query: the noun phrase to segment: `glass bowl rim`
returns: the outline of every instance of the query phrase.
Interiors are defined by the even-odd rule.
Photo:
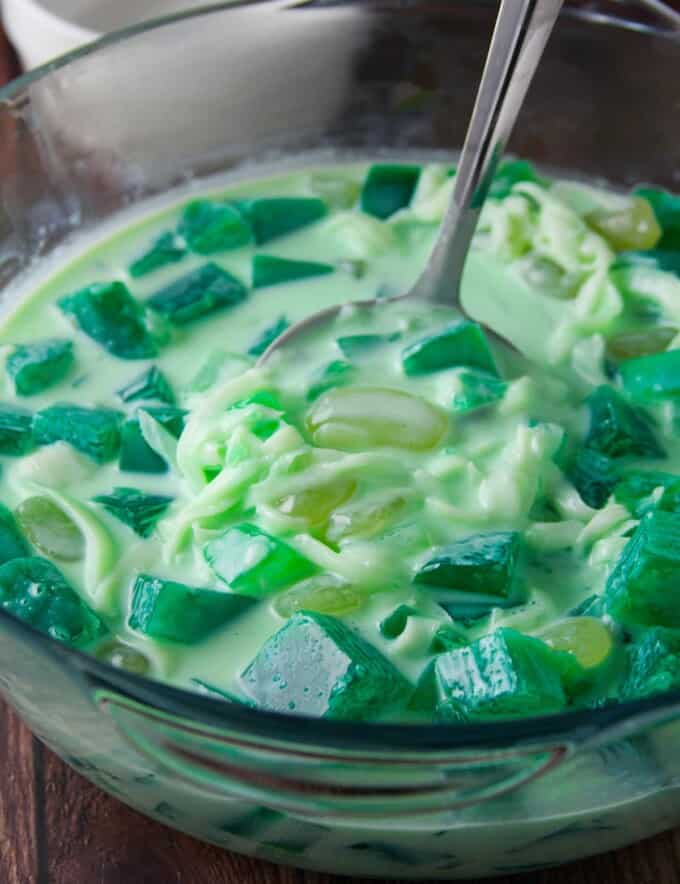
[[[348,750],[423,752],[501,748],[529,743],[564,744],[586,738],[648,714],[661,718],[680,708],[680,688],[650,697],[613,703],[599,708],[567,711],[545,716],[533,716],[476,723],[450,723],[418,724],[342,721],[307,717],[247,707],[116,669],[87,653],[65,645],[0,609],[0,621],[23,642],[41,644],[46,654],[79,673],[96,690],[120,692],[123,698],[142,703],[170,716],[197,721],[212,729],[232,728],[265,739],[302,744],[314,744]],[[0,112],[9,107],[24,89],[78,60],[149,31],[201,17],[250,7],[269,6],[275,11],[308,7],[328,8],[361,4],[376,11],[420,6],[420,0],[333,0],[322,4],[316,0],[225,0],[139,23],[105,35],[24,74],[0,89]],[[630,30],[680,43],[680,31],[586,9],[563,9],[563,16],[606,28]],[[456,0],[462,5],[488,5],[482,0]],[[656,2],[637,4],[655,12]]]

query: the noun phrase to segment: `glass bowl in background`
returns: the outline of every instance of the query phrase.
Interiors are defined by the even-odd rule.
[[[274,861],[352,875],[453,879],[525,871],[615,848],[680,822],[680,692],[591,711],[483,725],[408,726],[319,721],[253,710],[200,696],[127,674],[66,648],[0,612],[0,689],[41,739],[88,778],[140,811],[205,840]],[[210,8],[115,35],[20,79],[0,93],[0,290],[9,305],[37,262],[58,261],[64,246],[82,230],[94,231],[130,205],[217,172],[234,171],[319,150],[370,156],[382,151],[454,151],[460,146],[492,26],[495,4],[480,2],[292,2],[265,0]],[[539,163],[625,187],[643,180],[678,190],[680,127],[678,120],[680,35],[659,25],[573,12],[561,18],[514,135],[512,151]]]

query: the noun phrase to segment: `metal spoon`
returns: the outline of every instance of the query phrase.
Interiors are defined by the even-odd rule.
[[[396,300],[415,298],[435,304],[444,304],[456,308],[464,315],[460,294],[462,272],[481,209],[498,163],[516,120],[564,0],[501,0],[500,6],[479,89],[460,158],[450,205],[443,221],[437,241],[424,271],[408,293],[391,298],[353,303],[363,308],[376,308]],[[259,360],[259,365],[267,362],[272,355],[312,328],[335,317],[345,305],[338,305],[318,312],[294,325],[272,343]]]

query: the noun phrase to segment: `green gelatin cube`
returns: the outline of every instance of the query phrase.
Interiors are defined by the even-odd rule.
[[[194,200],[185,207],[177,230],[185,240],[190,250],[201,255],[206,255],[236,249],[246,245],[251,242],[253,235],[251,227],[247,220],[234,204],[214,202],[207,200]]]
[[[453,624],[444,624],[438,628],[433,637],[430,647],[430,653],[435,654],[445,653],[465,646],[470,643],[465,634],[457,627]]]
[[[186,249],[174,232],[165,232],[154,241],[148,250],[130,264],[128,271],[132,278],[139,278],[149,274],[161,268],[181,261],[186,255]]]
[[[60,382],[68,373],[74,364],[73,346],[71,341],[62,339],[45,339],[17,346],[6,361],[6,371],[14,383],[17,395],[28,396],[38,393]]]
[[[168,470],[168,463],[147,442],[143,435],[138,417],[134,417],[125,421],[121,430],[121,450],[119,464],[120,470],[130,472],[163,473]],[[141,409],[152,417],[173,436],[177,438],[181,435],[187,414],[185,410],[171,406],[151,406]]]
[[[11,456],[21,456],[30,452],[35,446],[35,441],[33,431],[34,418],[33,414],[22,409],[0,404],[0,454]]]
[[[128,621],[130,627],[155,639],[187,644],[199,642],[230,621],[243,614],[254,605],[253,600],[231,593],[211,589],[197,588],[145,574],[139,574],[133,588],[130,615]]]
[[[45,559],[37,557],[25,557],[11,560],[0,566],[0,608],[55,639],[67,644],[81,646],[89,644],[106,631],[102,622],[78,596],[55,565]]]
[[[680,477],[673,474],[657,471],[630,470],[623,475],[614,489],[614,496],[617,502],[626,507],[635,518],[640,518],[653,508],[656,502],[652,497],[656,492],[660,497],[660,492],[679,481]]]
[[[658,249],[667,250],[680,250],[680,197],[660,189],[650,188],[639,188],[634,192],[648,201],[652,207],[655,216],[662,230],[662,237],[656,245]]]
[[[216,576],[233,590],[254,598],[262,598],[309,577],[318,570],[314,564],[287,544],[247,522],[227,530],[204,546],[204,556]]]
[[[431,660],[420,675],[408,704],[409,710],[435,718],[438,702],[437,682],[435,671],[435,660]]]
[[[404,371],[407,375],[416,375],[429,373],[460,366],[475,368],[494,376],[499,376],[486,335],[479,325],[471,321],[465,320],[447,327],[440,332],[417,341],[406,348],[402,354],[402,363]]]
[[[458,378],[459,390],[453,395],[452,406],[454,412],[465,413],[497,403],[503,398],[507,389],[507,384],[496,377],[483,371],[470,371],[466,370],[460,372]]]
[[[607,612],[615,620],[626,626],[646,625],[676,627],[680,626],[680,514],[656,510],[649,513],[642,519],[620,555],[608,579],[605,592]]]
[[[600,452],[583,446],[578,451],[573,461],[567,469],[567,475],[583,501],[589,506],[599,510],[604,506],[618,483],[620,476],[620,469],[615,460]]]
[[[333,719],[360,720],[377,717],[386,710],[408,701],[412,688],[395,667],[373,647],[341,621],[331,616],[312,612],[298,612],[277,633],[268,640],[242,674],[241,681],[245,692],[261,707],[278,711]]]
[[[409,206],[416,188],[421,172],[421,166],[406,165],[380,164],[372,166],[369,170],[361,194],[361,209],[366,213],[383,220],[388,218],[398,211]]]
[[[247,297],[247,289],[239,280],[214,263],[208,263],[174,281],[151,296],[145,304],[164,316],[172,323],[182,325],[193,321],[217,311],[235,306]]]
[[[38,444],[47,445],[60,441],[65,442],[98,463],[105,463],[115,458],[120,448],[122,415],[115,410],[89,408],[68,404],[56,404],[36,413],[34,420],[34,437]]]
[[[568,704],[563,684],[563,669],[578,669],[578,664],[565,652],[554,651],[541,641],[507,628],[501,628],[466,647],[440,655],[435,659],[434,672],[436,684],[438,717],[448,720],[471,720],[548,714],[560,711]]]
[[[278,285],[331,274],[335,272],[335,268],[331,265],[318,262],[286,259],[274,256],[264,255],[255,255],[252,262],[252,284],[254,289]]]
[[[187,410],[173,406],[145,406],[139,409],[150,415],[168,431],[174,438],[179,438],[183,431],[186,420],[188,414]]]
[[[680,245],[677,250],[661,249],[657,248],[648,250],[628,251],[620,253],[610,267],[610,271],[617,280],[619,271],[625,271],[639,267],[669,273],[680,277]]]
[[[0,503],[0,565],[17,558],[22,558],[29,557],[31,553],[29,545],[19,528],[11,512],[4,506]]]
[[[508,600],[513,592],[520,548],[520,536],[518,532],[494,532],[469,536],[441,548],[435,557],[428,561],[415,575],[414,582],[431,588]]]
[[[620,688],[619,694],[622,699],[635,699],[653,695],[680,687],[680,632],[670,629],[654,628],[645,632],[639,641],[633,644],[629,650],[626,674]]]
[[[619,366],[619,372],[624,389],[632,399],[639,401],[654,401],[678,396],[680,392],[680,349],[677,349],[624,361]]]
[[[257,358],[263,354],[274,342],[279,337],[290,327],[290,323],[285,316],[281,316],[273,323],[264,329],[247,350],[249,355]]]
[[[236,203],[239,210],[251,225],[256,244],[261,245],[294,232],[315,223],[327,215],[328,211],[325,201],[317,198],[276,197],[242,201]]]
[[[318,371],[312,378],[307,394],[307,401],[313,401],[332,388],[346,385],[351,383],[356,373],[356,368],[350,363],[344,360],[334,360]]]
[[[597,388],[586,400],[590,415],[590,426],[585,442],[585,446],[613,458],[632,456],[658,458],[665,458],[665,452],[655,437],[652,427],[652,419],[644,410],[630,405],[611,387],[604,385]]]
[[[59,306],[66,315],[73,317],[80,329],[114,356],[124,359],[147,359],[157,355],[158,348],[146,325],[144,307],[131,295],[124,283],[116,281],[111,283],[94,284],[59,300]]]
[[[494,199],[503,199],[510,195],[515,185],[519,183],[529,183],[545,186],[547,181],[538,176],[534,168],[529,162],[521,160],[507,160],[501,163],[493,178],[489,191],[488,196]]]
[[[267,389],[263,389],[257,391],[245,398],[234,403],[229,409],[239,409],[247,407],[251,405],[259,405],[273,410],[282,412],[284,410],[277,393],[275,391]]]
[[[356,359],[371,353],[384,346],[396,340],[400,337],[400,333],[396,332],[391,334],[360,334],[345,336],[338,338],[336,342],[343,355],[349,360]]]
[[[130,402],[155,400],[163,402],[169,405],[174,405],[176,400],[172,389],[164,374],[154,365],[134,378],[116,393],[123,402]]]
[[[109,513],[129,527],[138,535],[144,538],[151,536],[157,522],[165,513],[174,498],[168,496],[146,493],[134,488],[118,487],[111,494],[95,496],[93,500],[103,506]]]
[[[379,630],[383,637],[390,639],[396,639],[403,633],[406,628],[409,617],[418,615],[416,609],[409,605],[403,604],[399,606],[379,624]]]

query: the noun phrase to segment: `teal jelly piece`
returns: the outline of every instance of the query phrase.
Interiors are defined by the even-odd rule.
[[[61,310],[67,315],[73,317],[80,329],[114,356],[128,360],[152,358],[157,355],[158,348],[146,325],[144,308],[131,294],[122,282],[94,284],[60,299],[58,303]]]
[[[449,720],[471,720],[549,714],[562,710],[568,704],[562,680],[564,669],[580,668],[568,653],[554,651],[541,641],[507,628],[501,628],[466,647],[440,655],[435,659],[434,670],[436,684],[438,717]]]
[[[584,502],[589,506],[598,509],[604,506],[618,483],[620,476],[620,469],[615,460],[600,452],[586,447],[580,447],[566,471],[568,477]]]
[[[194,200],[185,207],[179,223],[178,230],[192,252],[204,255],[236,249],[246,245],[251,242],[253,235],[251,227],[247,220],[234,204],[222,202],[214,202],[207,200]]]
[[[298,612],[284,626],[268,640],[242,674],[241,683],[246,693],[261,707],[279,711],[332,719],[361,720],[377,717],[385,710],[407,701],[413,689],[396,668],[373,647],[341,621],[331,616],[309,612]]]
[[[607,612],[617,621],[626,626],[646,625],[676,627],[680,626],[680,514],[656,510],[644,516],[621,553],[608,579],[605,592]]]
[[[216,576],[233,590],[257,598],[262,598],[311,576],[317,569],[313,563],[284,542],[249,523],[244,523],[226,531],[221,535],[208,542],[204,548],[204,556]]]
[[[409,701],[408,706],[409,710],[434,718],[438,703],[437,683],[435,671],[435,660],[431,660],[427,665],[419,677],[412,695]]]
[[[662,236],[657,245],[657,249],[668,250],[680,250],[680,197],[660,189],[643,187],[636,190],[635,194],[644,198],[649,202],[662,229]]]
[[[197,588],[146,574],[139,574],[135,581],[128,624],[132,628],[153,638],[185,644],[193,644],[200,641],[235,618],[245,613],[253,604],[253,600],[231,593],[211,589]]]
[[[30,452],[36,446],[33,432],[34,415],[26,410],[7,405],[0,404],[0,454],[11,456],[21,456]]]
[[[416,188],[421,172],[421,166],[394,164],[381,164],[370,167],[361,194],[361,210],[382,220],[387,219],[399,210],[409,206]]]
[[[444,653],[465,646],[469,643],[465,634],[457,627],[453,624],[444,623],[437,630],[432,639],[430,647],[430,653],[435,654]]]
[[[680,476],[660,471],[630,470],[624,473],[614,489],[614,496],[617,502],[626,507],[635,518],[640,518],[656,506],[652,496],[659,489],[665,489],[679,481]]]
[[[288,259],[267,255],[255,255],[252,261],[252,284],[255,289],[283,284],[331,274],[335,272],[335,268],[331,265],[325,263]]]
[[[306,227],[324,218],[328,212],[326,204],[323,200],[317,198],[297,197],[274,197],[250,200],[238,201],[235,205],[251,225],[256,244],[261,245]]]
[[[315,373],[312,378],[310,384],[307,394],[307,401],[313,401],[318,398],[330,389],[351,383],[356,373],[356,368],[350,363],[344,360],[334,360],[326,365]]]
[[[653,628],[646,631],[639,640],[629,648],[626,672],[619,690],[620,699],[635,699],[649,696],[680,687],[680,632],[663,628]]]
[[[172,323],[180,325],[186,324],[218,311],[232,307],[242,302],[247,296],[247,289],[241,282],[225,270],[211,262],[181,277],[153,294],[146,302],[147,306],[164,316]]]
[[[58,441],[64,441],[96,462],[103,463],[110,461],[116,456],[120,447],[120,429],[123,416],[119,412],[108,409],[88,408],[70,404],[56,404],[38,412],[35,416],[33,429],[36,442],[42,445],[48,445]]]
[[[290,323],[285,316],[280,316],[275,322],[265,328],[250,346],[247,351],[249,355],[257,358],[263,354],[274,342],[279,337],[290,327]]]
[[[416,574],[414,580],[416,584],[452,591],[507,600],[511,595],[514,588],[521,539],[518,532],[492,532],[469,536],[441,548]]]
[[[336,341],[337,346],[345,357],[350,360],[361,358],[363,356],[371,353],[390,343],[399,339],[400,333],[397,332],[389,334],[358,334],[339,337]]]
[[[390,639],[396,639],[403,633],[406,628],[409,617],[418,615],[416,609],[409,605],[403,604],[397,607],[394,611],[380,622],[379,626],[379,630],[383,637]]]
[[[651,417],[642,409],[631,405],[611,387],[604,385],[597,388],[586,400],[590,415],[590,425],[585,441],[587,447],[613,458],[629,456],[663,458],[666,453],[654,435]]]
[[[464,370],[459,373],[458,380],[460,387],[453,397],[452,406],[454,412],[465,413],[497,403],[503,398],[507,389],[507,384],[495,376],[484,371]]]
[[[174,232],[165,232],[156,239],[147,250],[129,265],[128,272],[132,278],[140,278],[166,266],[179,262],[186,256],[187,250]]]
[[[277,393],[271,390],[263,389],[256,392],[230,406],[230,410],[242,408],[252,405],[259,405],[277,412],[283,412],[284,410]],[[259,438],[266,441],[280,426],[280,417],[272,417],[260,411],[259,415],[255,414],[249,424],[250,431]]]
[[[12,560],[0,565],[0,608],[55,639],[67,644],[81,646],[89,644],[106,631],[102,621],[79,597],[56,566],[47,560],[39,557],[25,557]]]
[[[163,516],[173,499],[172,497],[144,492],[134,488],[116,487],[111,494],[95,496],[93,500],[103,506],[109,513],[129,527],[137,534],[144,538],[149,537],[152,533],[158,520]]]
[[[630,251],[619,253],[610,267],[610,272],[617,281],[619,272],[625,272],[630,269],[641,268],[650,269],[670,273],[680,277],[680,248],[676,250],[660,249],[656,248],[644,251]]]
[[[425,337],[409,345],[402,353],[402,363],[404,371],[409,376],[429,373],[460,366],[475,368],[494,376],[499,376],[486,335],[478,324],[468,320],[463,320],[447,327],[440,332]]]
[[[134,378],[123,387],[118,390],[117,394],[123,402],[130,402],[156,400],[171,405],[175,404],[175,395],[165,376],[156,366],[152,366]]]
[[[488,196],[498,200],[503,199],[510,195],[515,185],[519,183],[530,183],[545,186],[547,182],[537,174],[532,164],[523,160],[506,160],[500,164],[494,176],[490,186]]]
[[[119,466],[122,471],[131,472],[162,473],[168,471],[168,463],[147,442],[142,432],[138,415],[125,421],[121,430],[121,449]],[[187,414],[185,410],[170,406],[147,406],[142,409],[162,425],[170,434],[177,438],[181,435]]]
[[[169,405],[165,406],[164,405],[154,406],[150,405],[141,407],[139,410],[146,412],[165,428],[174,438],[179,438],[184,428],[188,411],[184,409]]]
[[[632,399],[644,402],[651,402],[674,397],[680,395],[680,349],[677,349],[624,361],[619,366],[619,372],[624,389]]]
[[[255,392],[243,399],[239,400],[230,406],[230,410],[244,408],[251,405],[260,405],[273,410],[280,411],[284,410],[277,393],[275,391],[267,389],[262,389]]]
[[[6,360],[6,371],[14,383],[17,395],[27,396],[39,393],[63,380],[74,364],[73,343],[68,340],[54,338],[41,340],[17,346]]]
[[[31,555],[30,547],[27,541],[21,532],[11,512],[4,506],[0,503],[0,565],[17,558],[25,558]]]

